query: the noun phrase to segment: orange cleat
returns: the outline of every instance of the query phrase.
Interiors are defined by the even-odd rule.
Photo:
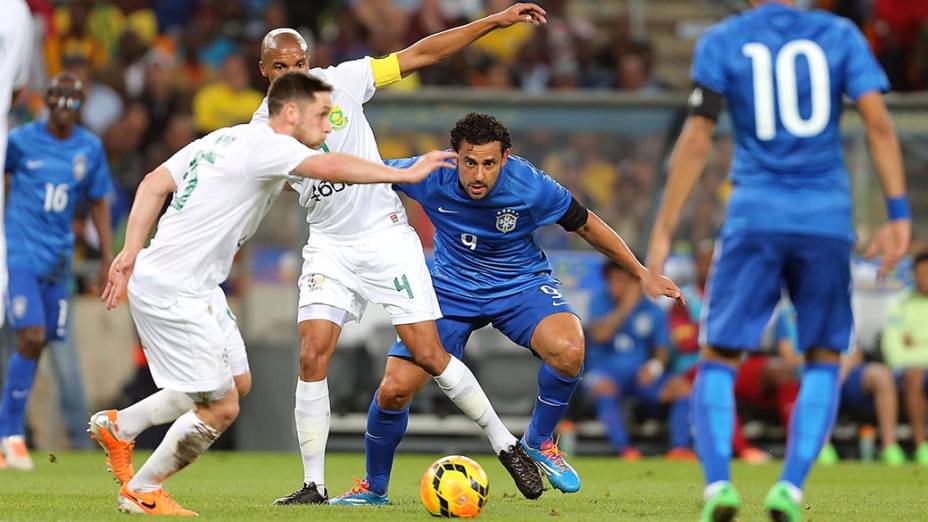
[[[89,424],[90,437],[97,442],[107,455],[106,460],[107,467],[121,486],[125,484],[135,475],[132,463],[132,454],[134,446],[134,441],[124,441],[118,437],[119,430],[116,424],[116,410],[106,410],[95,413],[91,418]]]
[[[2,451],[0,451],[0,470],[6,469],[9,467],[5,458]]]
[[[128,484],[121,485],[117,501],[118,509],[123,513],[169,516],[183,516],[192,517],[199,516],[196,512],[186,509],[179,505],[173,497],[162,488],[149,492],[133,492],[128,489]]]
[[[755,447],[747,447],[738,454],[739,459],[748,464],[754,465],[768,462],[771,458],[769,454],[765,451]]]
[[[636,462],[642,460],[642,455],[636,448],[632,447],[627,447],[621,454],[621,460],[628,462]]]
[[[7,468],[25,471],[30,471],[34,469],[34,465],[29,454],[24,438],[20,435],[5,437],[0,440],[0,451],[5,457]]]
[[[696,454],[691,449],[684,447],[676,447],[668,451],[665,455],[665,459],[671,461],[698,461]]]

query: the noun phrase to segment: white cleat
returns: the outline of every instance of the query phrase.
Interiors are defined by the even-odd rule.
[[[30,471],[34,469],[34,465],[22,436],[10,436],[0,439],[0,450],[5,458],[8,468],[25,471]]]

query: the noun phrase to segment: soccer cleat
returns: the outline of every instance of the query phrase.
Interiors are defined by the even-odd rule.
[[[763,464],[769,461],[771,458],[769,453],[756,447],[748,447],[743,449],[739,455],[739,459],[748,464],[752,465]]]
[[[801,505],[793,497],[787,484],[783,482],[779,482],[773,486],[766,496],[763,506],[767,512],[772,522],[799,522],[801,519]]]
[[[883,449],[881,452],[880,457],[884,464],[890,466],[900,466],[906,463],[906,457],[904,452],[900,446],[896,443]]]
[[[633,447],[629,447],[621,452],[620,457],[623,461],[630,462],[637,462],[642,459],[642,455],[639,450]]]
[[[348,505],[352,506],[369,505],[386,505],[391,502],[386,494],[380,495],[370,490],[367,480],[354,479],[356,484],[352,489],[328,501],[331,505]]]
[[[91,438],[97,442],[106,454],[107,469],[112,473],[116,481],[121,485],[126,484],[134,475],[134,470],[132,462],[132,455],[135,441],[124,441],[118,437],[118,427],[116,423],[116,410],[104,410],[94,414],[89,421],[89,430]]]
[[[284,497],[279,498],[273,501],[273,505],[295,505],[318,504],[327,504],[329,500],[327,491],[324,487],[321,494],[318,488],[314,481],[309,483],[304,483],[302,487],[289,495]]]
[[[928,442],[923,442],[917,446],[914,455],[914,462],[921,466],[928,466]]]
[[[834,466],[841,460],[834,446],[830,443],[826,443],[822,448],[818,456],[817,461],[818,464],[824,466]]]
[[[700,518],[700,522],[730,522],[734,520],[741,505],[741,498],[734,486],[730,483],[725,483],[718,488],[713,494],[706,498]]]
[[[572,493],[578,491],[582,485],[577,473],[565,460],[566,454],[558,450],[556,444],[551,440],[544,442],[538,450],[528,446],[523,438],[519,443],[526,453],[547,477],[550,484],[555,488],[565,493]]]
[[[528,499],[536,499],[542,495],[543,491],[543,483],[538,468],[520,444],[516,443],[499,453],[498,457],[504,468],[508,471],[521,494]]]
[[[665,454],[665,460],[672,461],[697,461],[698,459],[695,453],[691,449],[684,447],[677,447],[672,449]]]
[[[196,512],[186,509],[179,505],[173,497],[162,488],[149,492],[133,492],[124,484],[120,488],[117,500],[118,510],[125,513],[136,514],[170,516],[179,516],[194,517],[199,516]]]
[[[0,470],[7,469],[8,467],[7,461],[3,455],[2,451],[0,451]]]
[[[29,454],[24,438],[20,435],[14,435],[0,439],[0,449],[6,460],[7,468],[25,471],[30,471],[34,469],[34,465]]]

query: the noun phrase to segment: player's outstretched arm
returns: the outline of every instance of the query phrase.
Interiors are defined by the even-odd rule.
[[[578,234],[592,246],[627,270],[642,281],[642,285],[649,283],[645,288],[646,292],[652,297],[663,295],[675,299],[683,299],[682,293],[672,280],[664,276],[652,279],[648,277],[648,270],[634,255],[619,234],[594,213],[590,211],[586,223],[574,231]]]
[[[162,165],[145,176],[138,188],[128,220],[124,246],[122,250],[114,259],[110,267],[107,283],[102,293],[101,297],[109,311],[115,308],[126,289],[138,254],[144,246],[145,241],[161,211],[166,197],[176,190],[176,184],[169,170]]]
[[[508,27],[517,23],[530,23],[537,26],[546,23],[546,11],[534,3],[518,3],[503,11],[485,17],[468,24],[443,31],[427,37],[397,53],[401,75],[405,76],[425,67],[435,64],[458,52],[481,37],[496,29]]]
[[[408,169],[398,169],[350,155],[338,153],[318,154],[307,157],[294,169],[294,174],[304,177],[334,182],[359,184],[388,183],[402,184],[422,181],[435,169],[444,167],[452,169],[456,167],[451,161],[456,155],[450,151],[433,151],[423,155]]]
[[[703,170],[711,148],[711,137],[715,127],[715,120],[695,114],[689,116],[671,154],[668,178],[661,203],[651,233],[647,257],[649,276],[652,280],[645,283],[652,287],[661,276],[664,264],[670,253],[672,237],[684,206]]]
[[[867,257],[882,255],[879,277],[884,277],[908,251],[911,235],[911,216],[906,195],[906,180],[900,148],[891,117],[879,92],[874,91],[861,96],[856,103],[865,124],[868,143],[887,203],[889,222],[880,229],[866,252]]]

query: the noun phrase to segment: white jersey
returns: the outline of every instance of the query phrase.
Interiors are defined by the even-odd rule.
[[[277,133],[266,124],[256,125],[251,124],[220,129],[188,145],[163,164],[169,171],[177,185],[171,204],[159,221],[157,231],[149,246],[140,253],[130,283],[130,292],[142,299],[157,304],[169,305],[179,296],[206,296],[228,277],[234,256],[242,244],[250,238],[282,189],[284,179],[297,180],[289,174],[307,157],[319,153],[303,145],[291,136]]]
[[[324,235],[331,240],[350,241],[388,227],[407,225],[407,217],[402,203],[390,184],[345,184],[314,180],[302,180],[291,185],[299,194],[300,204],[308,209],[307,221],[310,225],[310,235]],[[373,132],[363,112],[363,104],[370,100],[376,90],[373,59],[367,57],[323,69],[314,67],[309,73],[334,87],[331,119],[332,131],[325,141],[324,150],[349,154],[375,162],[382,163]],[[268,120],[267,98],[253,115],[252,123],[262,123]]]
[[[12,100],[12,93],[24,87],[26,83],[32,45],[33,20],[26,2],[22,0],[0,0],[0,43],[0,167],[4,166],[8,135],[8,124],[7,117]],[[4,306],[6,299],[8,276],[6,260],[6,245],[3,210],[4,192],[4,184],[0,182],[0,326],[3,326],[5,315]]]

